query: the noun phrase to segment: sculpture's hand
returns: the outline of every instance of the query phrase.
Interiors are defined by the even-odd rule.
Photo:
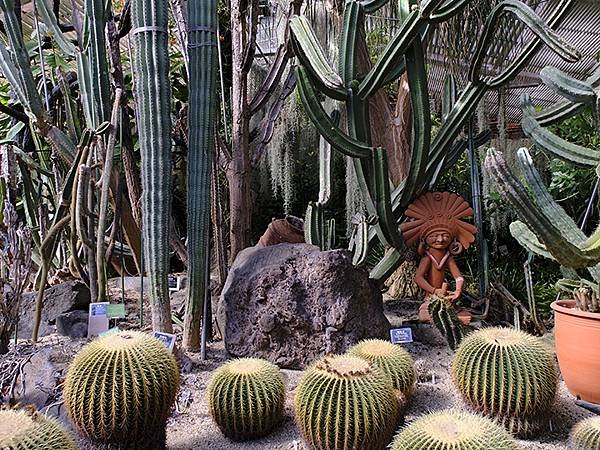
[[[459,299],[462,294],[462,289],[458,289],[454,291],[449,293],[449,297],[448,297],[450,301],[455,302]]]
[[[443,297],[448,297],[448,283],[443,283],[442,287],[437,289],[435,289],[434,294],[435,295]]]

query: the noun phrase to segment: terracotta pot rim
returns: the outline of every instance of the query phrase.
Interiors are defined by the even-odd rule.
[[[576,301],[572,299],[567,299],[565,300],[559,300],[552,303],[551,307],[556,313],[560,313],[583,318],[600,321],[600,313],[581,311],[575,308]]]
[[[290,215],[286,215],[284,219],[289,225],[291,228],[300,233],[303,233],[304,231],[303,227],[299,227],[302,223],[302,219],[298,217]]]

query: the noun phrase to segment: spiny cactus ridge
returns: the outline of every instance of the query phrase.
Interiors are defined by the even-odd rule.
[[[180,376],[176,360],[160,341],[141,332],[124,331],[99,338],[84,347],[75,357],[68,370],[64,386],[65,405],[73,423],[86,437],[103,442],[117,442],[123,446],[139,447],[151,443],[152,449],[164,444],[166,420],[174,403],[179,386]]]
[[[510,450],[515,450],[519,448],[508,432],[490,419],[462,411],[452,410],[431,413],[419,418],[400,431],[392,443],[391,450],[418,450],[427,449],[450,450],[491,450],[495,449]]]
[[[412,392],[416,378],[414,362],[409,353],[400,346],[391,343],[387,341],[376,339],[368,339],[357,344],[348,351],[348,354],[365,359],[369,361],[384,372],[390,379],[394,388],[400,391],[403,397],[407,398]]]
[[[209,409],[211,415],[224,435],[234,440],[245,440],[262,437],[268,434],[282,421],[285,401],[285,391],[284,380],[278,367],[267,361],[256,358],[241,358],[227,363],[220,367],[213,376],[208,387]]]
[[[508,328],[487,328],[473,333],[466,337],[458,349],[452,364],[452,376],[454,383],[469,404],[482,413],[496,418],[515,434],[529,435],[547,421],[539,420],[547,414],[555,399],[558,375],[552,356],[539,339],[526,333]]]
[[[581,421],[573,427],[570,438],[571,448],[574,450],[600,450],[600,416],[596,416]]]
[[[449,300],[440,296],[432,296],[429,302],[428,311],[432,319],[435,326],[446,339],[451,349],[455,350],[461,342],[465,335],[465,328],[460,321],[456,313]]]
[[[317,450],[349,450],[353,449],[374,450],[381,450],[389,443],[400,416],[398,400],[388,376],[378,368],[364,359],[348,355],[327,357],[315,363],[306,370],[298,385],[294,404],[296,421],[306,441]]]
[[[66,450],[76,450],[76,445],[74,440],[68,431],[53,418],[46,417],[36,411],[33,407],[23,408],[18,408],[2,407],[0,410],[0,448],[14,450],[53,450],[57,449]]]

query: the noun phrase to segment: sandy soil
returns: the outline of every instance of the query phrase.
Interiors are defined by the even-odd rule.
[[[284,370],[287,390],[286,417],[281,427],[268,437],[255,441],[242,443],[230,441],[222,435],[209,416],[205,392],[213,371],[227,359],[222,341],[210,343],[206,361],[201,361],[198,354],[178,354],[182,369],[182,384],[176,407],[167,425],[167,443],[169,449],[230,450],[309,450],[303,443],[294,422],[292,408],[295,388],[301,375],[300,371]],[[419,378],[414,394],[406,410],[406,424],[429,411],[449,408],[466,408],[452,384],[448,373],[453,353],[434,328],[419,325],[414,331],[415,343],[405,345],[417,362]],[[533,440],[519,442],[524,449],[566,449],[569,431],[573,423],[592,414],[577,406],[561,380],[557,398],[549,425],[551,429]],[[42,340],[39,348],[52,349],[54,362],[65,368],[73,356],[86,341],[73,341],[53,335]],[[393,327],[413,322],[416,306],[406,302],[400,303],[387,304],[387,314]],[[138,322],[138,311],[128,305],[128,318],[120,324],[121,328],[134,328]],[[63,408],[54,407],[49,411],[68,424]],[[100,448],[81,439],[79,443],[81,448],[94,450]],[[138,298],[133,295],[125,301],[133,304]]]

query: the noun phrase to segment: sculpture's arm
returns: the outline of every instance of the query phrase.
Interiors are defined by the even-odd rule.
[[[450,298],[453,302],[460,298],[464,284],[464,279],[454,259],[451,255],[448,261],[448,268],[451,274],[456,282],[456,286],[455,291],[451,293]]]

